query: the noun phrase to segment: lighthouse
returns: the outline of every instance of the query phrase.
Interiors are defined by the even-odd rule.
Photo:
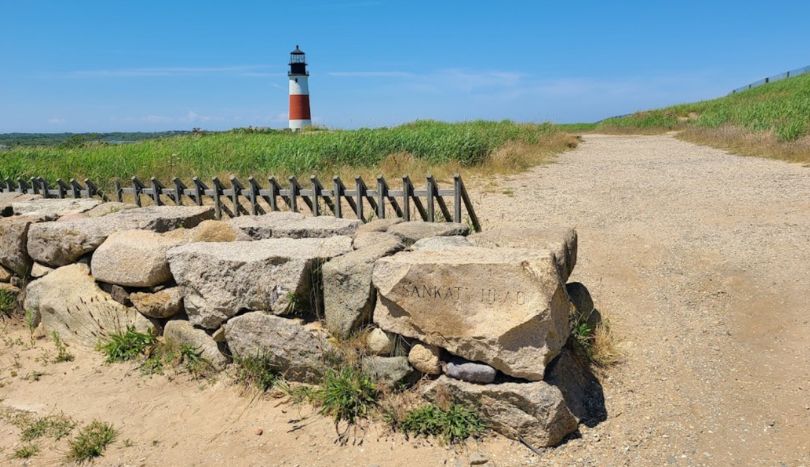
[[[308,84],[308,73],[306,69],[305,53],[296,44],[296,48],[290,54],[289,70],[288,74],[289,80],[289,128],[295,131],[311,126],[311,121],[310,106]]]

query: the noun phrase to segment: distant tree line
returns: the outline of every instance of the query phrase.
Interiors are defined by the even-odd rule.
[[[191,133],[187,131],[167,131],[165,132],[121,132],[99,133],[10,133],[0,134],[0,148],[4,147],[8,148],[24,146],[46,146],[68,148],[81,147],[94,144],[118,144],[131,143],[151,139],[187,134]]]

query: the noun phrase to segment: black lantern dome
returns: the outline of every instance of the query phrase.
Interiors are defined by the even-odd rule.
[[[295,48],[290,54],[290,63],[289,61],[290,68],[289,75],[308,75],[306,70],[306,66],[305,53],[301,50],[297,44]]]

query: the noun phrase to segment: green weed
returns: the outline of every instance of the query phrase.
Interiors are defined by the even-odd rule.
[[[38,446],[34,444],[27,444],[15,450],[13,454],[13,458],[18,459],[28,459],[38,454],[40,450]]]
[[[51,337],[57,350],[57,354],[53,361],[56,363],[65,362],[69,362],[74,360],[74,355],[69,352],[68,351],[58,332],[53,330]]]
[[[399,421],[398,426],[404,433],[426,436],[436,436],[449,443],[454,443],[471,437],[480,436],[486,429],[485,424],[479,416],[476,411],[462,405],[452,404],[446,411],[433,404],[428,404],[410,411],[406,414],[403,420]]]
[[[96,420],[83,428],[75,438],[70,441],[69,446],[68,460],[80,463],[91,460],[102,455],[109,444],[115,440],[117,433],[113,426],[107,423]]]
[[[140,332],[129,326],[126,331],[111,334],[103,341],[98,345],[98,350],[105,354],[107,363],[130,361],[144,354],[144,352],[155,344],[156,338],[152,333],[146,333]]]
[[[339,369],[331,369],[327,371],[323,383],[316,393],[316,398],[321,405],[320,414],[333,417],[336,424],[345,420],[351,426],[357,419],[367,417],[371,409],[376,406],[378,395],[377,389],[372,379],[354,366],[345,366]]]
[[[270,357],[263,354],[252,356],[235,358],[234,361],[237,365],[237,372],[236,377],[237,381],[246,386],[255,387],[265,392],[272,388],[279,379],[279,374]]]
[[[11,316],[15,310],[17,305],[17,299],[16,294],[6,290],[0,289],[0,317],[5,317],[7,318]]]
[[[43,437],[51,438],[55,440],[59,440],[70,434],[76,424],[72,419],[62,414],[57,415],[52,415],[35,419],[22,428],[21,437],[23,441],[31,441]]]

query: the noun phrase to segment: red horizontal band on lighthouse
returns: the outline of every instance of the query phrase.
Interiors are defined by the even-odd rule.
[[[289,120],[311,120],[310,111],[309,95],[303,94],[289,95]]]

